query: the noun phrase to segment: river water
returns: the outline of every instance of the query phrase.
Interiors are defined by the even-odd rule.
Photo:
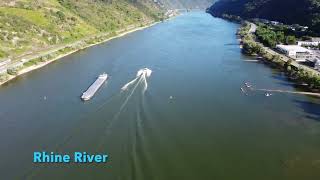
[[[283,180],[320,179],[320,100],[308,96],[287,94],[275,94],[267,98],[263,92],[248,91],[246,96],[240,89],[244,82],[249,82],[256,88],[291,90],[296,90],[282,73],[261,63],[245,61],[251,59],[241,54],[235,34],[238,25],[215,18],[202,12],[190,12],[182,15],[171,20],[68,56],[47,66],[22,76],[0,88],[0,163],[1,179],[102,179],[155,180],[236,179]],[[110,156],[107,164],[33,164],[33,151],[42,151],[70,154],[76,151],[105,154]],[[103,72],[110,74],[110,79],[98,92],[91,101],[83,103],[80,99],[81,93]],[[150,77],[139,77],[124,90],[120,88],[137,77],[137,70],[147,67],[153,71]]]

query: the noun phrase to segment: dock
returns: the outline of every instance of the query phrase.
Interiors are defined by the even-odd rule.
[[[105,73],[100,75],[99,76],[93,84],[82,94],[81,99],[85,101],[87,101],[91,99],[103,84],[108,78],[108,75]]]

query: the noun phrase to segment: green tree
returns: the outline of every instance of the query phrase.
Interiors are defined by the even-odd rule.
[[[64,21],[65,19],[65,14],[61,11],[57,11],[56,13],[60,20]]]
[[[18,68],[9,68],[7,71],[8,74],[13,75],[17,75],[19,70]]]
[[[243,50],[246,54],[251,55],[253,55],[255,53],[254,50],[254,43],[250,41],[245,41],[243,44]]]
[[[277,42],[277,34],[273,31],[268,28],[267,28],[260,26],[257,29],[256,34],[259,40],[260,41],[265,45],[269,47],[273,47],[272,48],[276,46]]]
[[[295,36],[287,36],[286,41],[286,42],[288,45],[292,45],[296,44],[296,40]]]
[[[276,34],[277,38],[277,42],[280,43],[284,43],[285,41],[285,36],[283,31],[278,31]]]

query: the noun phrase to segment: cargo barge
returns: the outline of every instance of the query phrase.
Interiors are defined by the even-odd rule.
[[[100,75],[99,76],[93,84],[82,94],[81,99],[85,101],[87,101],[91,99],[103,84],[108,78],[108,75],[105,73]]]

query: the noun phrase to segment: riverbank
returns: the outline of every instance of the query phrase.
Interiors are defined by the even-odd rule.
[[[247,80],[254,88],[296,91],[292,83],[288,83],[282,73],[276,73],[266,66],[259,63],[248,63],[242,61],[250,59],[242,55],[235,45],[236,41],[234,34],[238,26],[212,17],[202,12],[190,12],[164,23],[128,36],[64,58],[48,66],[21,77],[0,88],[1,150],[2,179],[39,179],[52,180],[68,178],[80,180],[85,179],[124,179],[131,177],[140,180],[149,180],[156,176],[158,180],[169,180],[179,176],[183,180],[206,179],[259,179],[288,180],[320,178],[318,164],[320,147],[319,140],[320,131],[319,118],[320,99],[302,95],[291,95],[276,93],[267,98],[263,91],[254,91],[246,95],[241,93],[240,86]],[[85,152],[106,152],[112,159],[105,166],[62,164],[50,165],[30,163],[30,155],[39,148],[67,154],[74,149]],[[90,102],[84,104],[79,97],[85,89],[96,79],[97,72],[110,72],[112,77],[108,83],[103,86]],[[135,78],[137,70],[145,67],[153,69],[155,73],[145,81],[137,81],[126,91],[121,91],[121,87]],[[186,164],[186,158],[190,154],[198,154],[189,158]],[[118,113],[125,102],[125,108]],[[90,167],[93,171],[83,171]],[[228,173],[223,173],[223,169],[228,169]],[[287,174],[278,172],[283,169]],[[147,92],[142,93],[147,85]]]
[[[45,66],[57,60],[82,50],[96,45],[101,44],[116,38],[122,37],[128,34],[141,30],[145,29],[160,23],[159,21],[157,22],[150,22],[146,24],[139,27],[127,28],[118,31],[114,33],[101,34],[88,38],[83,39],[61,47],[56,49],[49,52],[41,52],[32,58],[28,59],[28,61],[23,63],[21,62],[25,61],[23,57],[19,60],[14,63],[16,64],[20,62],[21,66],[17,66],[15,72],[12,74],[6,74],[2,76],[6,76],[4,81],[0,82],[0,86],[14,79],[23,74],[27,73]]]
[[[307,90],[314,92],[320,92],[320,73],[312,68],[300,64],[293,59],[281,54],[274,50],[270,48],[265,46],[256,39],[255,34],[256,25],[252,23],[248,22],[243,22],[240,28],[238,29],[237,36],[239,36],[241,47],[242,45],[242,52],[247,55],[254,56],[258,59],[268,63],[272,64],[279,69],[285,72],[290,79],[300,84],[306,84]]]

